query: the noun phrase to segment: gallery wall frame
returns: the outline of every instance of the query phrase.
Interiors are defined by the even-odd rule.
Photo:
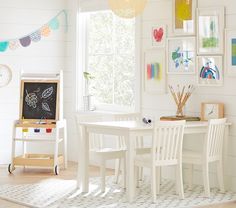
[[[198,8],[197,11],[197,51],[198,55],[220,55],[224,53],[224,34],[225,20],[224,16],[225,12],[225,8],[223,7],[211,7],[209,8]]]
[[[173,24],[172,27],[173,35],[178,36],[180,36],[185,35],[183,36],[191,35],[195,35],[196,31],[196,16],[197,0],[172,0],[172,13],[173,15],[172,20]]]
[[[144,90],[146,93],[157,94],[165,94],[166,92],[166,69],[165,71],[166,65],[165,52],[165,48],[160,48],[158,49],[153,50],[155,49],[145,51],[144,56]]]
[[[196,38],[194,37],[176,37],[174,38],[168,38],[167,43],[167,51],[166,49],[167,55],[167,74],[195,74],[196,62]]]
[[[225,32],[225,67],[228,76],[236,76],[236,29],[226,29]]]
[[[223,57],[221,56],[212,56],[208,55],[210,56],[197,56],[197,82],[199,86],[214,86],[214,87],[218,86],[222,86],[223,84],[224,77],[223,76],[223,66],[222,61],[223,63]]]

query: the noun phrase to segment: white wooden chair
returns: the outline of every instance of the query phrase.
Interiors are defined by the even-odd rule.
[[[105,192],[105,179],[106,161],[116,159],[123,160],[123,178],[125,178],[125,170],[126,166],[125,162],[126,150],[127,149],[120,146],[116,148],[105,148],[103,143],[104,137],[104,135],[94,134],[90,134],[89,136],[89,140],[90,156],[99,160],[100,169],[101,183],[101,192]],[[98,122],[112,120],[109,118],[105,118],[104,120],[103,116],[97,115],[89,115],[91,116],[86,115],[84,116],[76,115],[77,123],[80,131],[81,125],[80,127],[80,122]],[[125,185],[125,180],[123,180],[124,182],[124,187]],[[119,139],[114,137],[114,138],[118,140]]]
[[[217,172],[220,189],[222,193],[224,193],[224,189],[223,168],[223,145],[224,135],[226,120],[225,118],[221,119],[213,119],[209,121],[208,131],[206,135],[203,147],[203,152],[183,151],[183,163],[190,164],[189,179],[190,179],[189,184],[191,189],[192,185],[193,169],[194,164],[203,166],[202,167],[203,174],[204,188],[206,197],[210,197],[209,173],[209,163],[216,162],[217,162]]]
[[[151,154],[143,155],[136,155],[134,163],[135,163],[135,177],[137,177],[137,171],[138,171],[137,167],[146,167],[151,168],[151,176],[152,174],[151,180],[153,200],[154,203],[156,200],[156,196],[159,192],[160,186],[160,166],[177,166],[176,183],[180,198],[184,198],[183,184],[182,175],[182,149],[183,137],[184,133],[185,121],[161,121],[156,123],[154,127],[152,143],[152,147]]]
[[[114,120],[117,121],[140,121],[141,123],[141,115],[138,113],[125,113],[123,114],[115,114],[114,116]],[[121,161],[120,159],[117,159],[115,165],[115,181],[117,184],[119,180]],[[141,150],[140,150],[143,146],[143,140],[140,136],[139,138],[136,138],[136,148],[140,149],[139,150],[140,155],[141,154]],[[125,140],[123,137],[119,137],[117,145],[117,147],[123,147],[121,148],[126,149],[126,145]],[[140,178],[142,175],[142,169],[140,169]]]

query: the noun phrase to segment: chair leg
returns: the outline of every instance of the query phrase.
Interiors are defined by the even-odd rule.
[[[124,157],[122,160],[123,164],[122,169],[122,178],[123,188],[126,188],[126,160]]]
[[[106,162],[104,161],[102,161],[100,168],[101,183],[101,192],[105,192],[105,170]]]
[[[190,164],[189,167],[189,175],[188,179],[189,181],[188,180],[189,186],[189,190],[192,190],[193,182],[193,164]]]
[[[152,188],[153,202],[154,203],[156,203],[156,194],[157,196],[156,189],[156,167],[152,167],[152,171],[151,169],[152,173],[151,172],[152,176],[152,179],[151,184]]]
[[[119,180],[120,170],[120,159],[116,159],[115,162],[115,183],[117,184]]]
[[[183,182],[182,167],[182,161],[181,163],[177,165],[177,174],[176,174],[178,178],[177,179],[176,181],[178,189],[179,195],[181,199],[184,199],[184,195]]]
[[[141,135],[138,139],[139,143],[138,141],[138,147],[143,148],[144,146],[143,138]],[[138,176],[139,174],[139,180],[142,181],[143,179],[143,167],[139,167],[139,171]]]
[[[139,173],[140,167],[136,166],[135,165],[134,173],[134,177],[136,184],[136,188],[139,188]]]
[[[205,195],[206,197],[210,197],[210,192],[209,177],[209,167],[207,162],[205,165],[204,163],[202,167],[203,169],[203,177],[204,185]]]
[[[139,167],[139,175],[138,173],[139,177],[139,180],[142,181],[143,179],[143,167]]]
[[[221,193],[225,193],[224,183],[223,170],[223,163],[221,159],[219,162],[218,160],[217,167],[217,173],[219,185]]]
[[[161,193],[160,192],[160,188],[161,178],[161,167],[156,167],[156,186],[157,194]]]

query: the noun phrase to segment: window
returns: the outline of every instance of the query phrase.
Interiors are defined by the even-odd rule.
[[[99,11],[97,12],[81,13],[80,18],[84,24],[82,34],[83,32],[83,53],[85,54],[83,59],[85,71],[89,72],[94,77],[89,84],[89,94],[93,95],[93,100],[97,109],[114,109],[114,107],[122,109],[134,109],[135,105],[135,88],[137,88],[136,83],[136,72],[137,74],[135,59],[136,55],[135,42],[135,19],[127,19],[119,18],[110,11]]]

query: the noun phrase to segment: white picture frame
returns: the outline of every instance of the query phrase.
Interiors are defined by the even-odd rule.
[[[195,74],[196,62],[196,38],[194,37],[176,37],[174,38],[169,38],[167,41],[167,69],[167,74]]]
[[[151,35],[151,48],[154,48],[165,47],[166,43],[167,31],[167,25],[163,24],[154,24],[156,25],[152,25],[151,28],[150,37]]]
[[[172,25],[172,31],[174,36],[186,36],[191,35],[191,36],[195,35],[196,31],[196,16],[197,0],[187,0],[183,1],[179,0],[172,0],[172,15],[173,13],[172,20],[173,24]],[[181,14],[181,9],[183,9],[182,12]],[[189,13],[185,12],[188,11],[189,11]],[[182,15],[183,17],[180,16]],[[190,18],[192,19],[187,19]],[[185,19],[187,20],[182,20]],[[190,6],[189,4],[190,2]]]
[[[223,7],[214,7],[210,8],[198,8],[197,11],[197,51],[198,55],[222,55],[224,52],[224,30],[225,24],[224,20],[225,8]]]
[[[227,75],[232,76],[236,76],[236,29],[226,29],[225,32],[225,68],[227,72]]]
[[[198,69],[197,76],[197,80],[198,86],[222,86],[223,84],[224,77],[223,76],[223,66],[222,61],[223,63],[223,57],[221,56],[197,56],[197,71]]]
[[[166,72],[165,67],[166,63],[165,54],[165,48],[160,48],[157,50],[149,50],[145,51],[144,56],[144,91],[147,93],[161,94],[165,94],[166,92]]]

